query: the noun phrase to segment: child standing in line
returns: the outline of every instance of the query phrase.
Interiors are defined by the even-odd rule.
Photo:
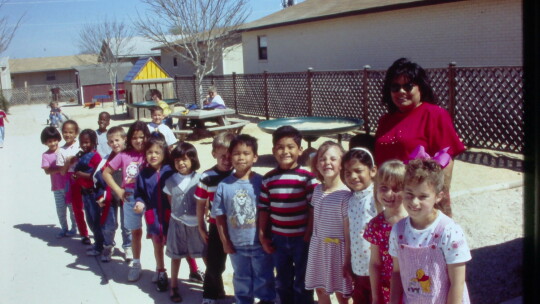
[[[137,181],[134,195],[135,199],[135,209],[137,213],[142,213],[143,211],[147,229],[147,237],[152,240],[156,262],[156,271],[151,282],[157,282],[157,291],[166,291],[168,286],[168,280],[164,264],[164,246],[166,242],[169,220],[171,213],[171,207],[163,189],[166,180],[174,173],[169,164],[169,150],[162,134],[156,133],[151,135],[145,146],[146,164],[137,177]]]
[[[102,263],[111,261],[115,243],[114,241],[115,233],[118,227],[118,209],[120,209],[120,224],[122,236],[122,245],[124,252],[124,258],[129,263],[133,258],[131,247],[131,234],[129,230],[125,228],[124,221],[122,201],[117,195],[106,183],[103,178],[103,171],[108,165],[113,158],[125,149],[126,139],[126,134],[122,126],[111,127],[107,132],[108,145],[112,150],[111,154],[105,155],[95,171],[93,178],[94,184],[96,191],[96,197],[98,205],[102,208],[100,223],[103,234],[104,242],[104,247],[101,258]],[[122,174],[121,170],[117,170],[112,173],[113,178],[117,184],[122,184]]]
[[[405,168],[404,164],[399,160],[391,160],[382,164],[378,170],[375,182],[375,194],[377,203],[384,207],[384,211],[380,213],[369,222],[364,232],[363,236],[367,241],[371,243],[371,256],[369,265],[370,279],[372,295],[372,303],[380,304],[388,304],[390,300],[390,283],[393,267],[392,258],[388,253],[390,233],[393,225],[408,215],[402,203],[402,196]]]
[[[112,149],[108,144],[107,133],[107,128],[110,123],[110,113],[104,111],[99,114],[98,119],[98,128],[96,131],[98,143],[97,146],[97,151],[100,155],[103,158],[111,153]]]
[[[440,211],[440,203],[444,196],[444,174],[440,165],[434,160],[414,159],[406,165],[403,204],[409,216],[401,220],[393,226],[390,238],[390,254],[393,258],[393,270],[391,282],[391,303],[398,303],[403,297],[404,303],[470,303],[465,280],[466,267],[465,263],[472,258],[462,228],[450,218]]]
[[[5,136],[5,131],[4,120],[7,122],[9,122],[6,112],[0,109],[0,148],[3,148],[3,144]]]
[[[309,171],[301,167],[298,163],[298,159],[302,153],[302,135],[298,130],[290,126],[283,126],[273,131],[273,155],[278,163],[278,167],[270,171],[263,177],[261,193],[258,206],[259,213],[258,218],[258,229],[259,239],[265,251],[272,255],[276,272],[276,289],[282,304],[313,303],[313,291],[305,289],[305,276],[309,244],[311,233],[307,231],[309,212],[309,204],[315,187],[318,183],[314,175]]]
[[[149,130],[151,133],[156,132],[161,133],[164,137],[170,150],[172,151],[173,145],[177,143],[177,139],[171,129],[167,125],[162,123],[164,118],[164,110],[158,106],[154,106],[150,108],[152,120],[148,125]]]
[[[217,187],[211,214],[216,217],[219,232],[224,248],[225,253],[229,253],[234,270],[233,283],[237,304],[252,304],[256,296],[261,304],[274,303],[275,299],[275,293],[272,257],[264,251],[258,239],[257,228],[256,204],[259,196],[262,180],[262,176],[252,171],[252,166],[257,160],[257,139],[251,136],[243,134],[236,137],[231,143],[229,150],[232,164],[235,170],[233,174],[224,179]]]
[[[307,289],[315,289],[318,297],[318,302],[322,304],[331,304],[330,295],[335,292],[338,303],[347,303],[352,291],[352,283],[350,279],[344,276],[343,270],[345,262],[345,242],[344,219],[347,214],[348,202],[351,195],[350,191],[343,183],[340,177],[342,156],[344,151],[340,144],[330,141],[326,141],[321,145],[312,161],[312,167],[316,169],[317,178],[323,182],[315,187],[311,203],[311,214],[313,230],[309,250],[305,284]]]
[[[345,257],[344,274],[352,280],[353,284],[352,300],[354,304],[371,303],[371,291],[369,273],[370,249],[370,243],[363,238],[363,234],[367,224],[377,213],[376,206],[373,195],[373,185],[372,183],[377,171],[372,154],[367,149],[360,147],[356,147],[347,152],[344,156],[342,162],[342,175],[344,183],[354,192],[349,200],[347,213],[344,219],[345,241]]]
[[[59,143],[61,139],[61,135],[55,127],[46,127],[41,134],[41,142],[48,147],[48,150],[42,154],[42,161],[41,168],[51,177],[51,190],[53,191],[56,207],[57,214],[62,231],[57,234],[57,238],[68,237],[73,237],[76,233],[76,223],[71,204],[66,204],[65,195],[66,182],[65,177],[61,173],[61,168],[57,166],[56,162],[59,151]],[[68,226],[66,210],[69,210],[69,213],[71,221],[71,230]]]
[[[181,302],[182,298],[178,291],[178,275],[181,258],[192,259],[198,257],[202,257],[205,249],[205,244],[198,230],[198,224],[196,214],[197,203],[194,194],[198,183],[200,179],[200,174],[195,171],[201,167],[198,158],[196,148],[190,143],[183,142],[174,148],[171,154],[171,160],[177,172],[167,180],[163,189],[167,196],[171,206],[171,218],[168,229],[166,254],[171,258],[171,286],[170,299],[174,302]]]
[[[208,230],[205,221],[207,214],[207,210],[211,210],[215,192],[219,183],[233,172],[228,151],[231,142],[235,137],[234,133],[224,132],[219,134],[213,139],[212,146],[212,155],[217,161],[216,165],[202,173],[200,180],[195,192],[195,197],[197,201],[197,216],[199,232],[203,240],[207,246],[206,261],[206,271],[204,275],[203,292],[203,304],[213,304],[218,299],[225,297],[224,287],[222,277],[225,267],[227,255],[223,250],[223,246],[218,232],[215,218],[210,215],[209,220]]]
[[[87,223],[94,236],[94,245],[85,254],[92,256],[100,255],[103,249],[103,235],[100,223],[101,209],[97,203],[92,177],[101,160],[101,156],[96,152],[97,138],[96,133],[90,129],[84,129],[79,136],[79,140],[81,151],[76,156],[77,161],[72,178],[80,187],[80,194],[82,197]]]
[[[73,120],[67,120],[62,126],[62,133],[65,144],[61,148],[60,152],[57,159],[57,165],[61,167],[61,174],[65,175],[66,183],[66,193],[65,198],[66,204],[71,204],[73,210],[80,236],[82,237],[81,242],[86,245],[90,245],[91,244],[86,223],[84,216],[83,205],[80,186],[72,179],[76,162],[76,155],[79,151],[80,147],[77,138],[79,131],[78,123]]]
[[[134,191],[138,174],[145,157],[144,148],[146,142],[150,135],[147,127],[145,123],[141,121],[136,121],[130,127],[127,134],[127,146],[125,151],[121,152],[112,159],[104,170],[103,174],[103,178],[107,184],[117,195],[123,202],[124,206],[123,210],[124,214],[124,224],[127,229],[131,230],[133,259],[128,274],[128,281],[136,281],[140,278],[141,272],[141,264],[140,259],[142,235],[142,206],[136,206],[134,196]],[[118,169],[122,170],[122,184],[120,187],[114,179],[112,174]]]

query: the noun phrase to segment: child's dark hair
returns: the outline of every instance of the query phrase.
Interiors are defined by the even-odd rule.
[[[373,155],[375,144],[375,138],[373,135],[367,134],[358,134],[354,136],[349,140],[349,150],[350,150],[356,147],[363,147],[370,151]]]
[[[110,120],[111,116],[109,115],[111,114],[106,111],[103,111],[99,113],[98,118],[101,118],[102,115],[105,116],[106,119]]]
[[[145,154],[152,146],[156,145],[162,150],[164,157],[162,164],[167,164],[169,163],[170,155],[167,143],[166,142],[164,135],[158,132],[154,132],[152,133],[151,133],[146,142],[144,148]]]
[[[369,150],[362,147],[357,147],[348,151],[342,158],[342,168],[344,168],[345,164],[351,160],[354,159],[358,160],[358,161],[366,166],[370,169],[373,169],[375,166],[373,156]]]
[[[54,127],[50,126],[44,128],[41,133],[41,140],[42,144],[46,144],[47,140],[51,139],[55,139],[59,141],[61,141],[62,138],[60,132]]]
[[[219,133],[216,137],[214,137],[212,144],[212,151],[214,152],[220,148],[224,148],[229,149],[230,145],[232,141],[236,136],[236,135],[230,132],[221,132],[223,133]]]
[[[140,131],[142,132],[146,140],[150,137],[150,132],[145,122],[139,121],[135,121],[129,128],[127,133],[127,137],[126,150],[130,150],[134,149],[131,142],[133,136],[136,131]]]
[[[335,147],[339,149],[342,157],[345,152],[342,146],[339,144],[335,142],[328,140],[330,141],[325,141],[318,149],[315,155],[315,156],[312,157],[310,162],[311,166],[310,166],[312,171],[320,181],[324,181],[324,178],[317,168],[318,159],[331,148]]]
[[[200,168],[200,162],[198,158],[198,154],[196,148],[192,144],[185,142],[181,142],[172,150],[171,155],[171,167],[175,168],[174,164],[174,160],[178,158],[182,158],[186,157],[190,159],[191,163],[191,171],[194,172]]]
[[[301,147],[302,136],[300,132],[295,128],[289,125],[285,125],[278,128],[272,133],[272,141],[274,146],[276,145],[278,141],[285,137],[289,137],[292,138],[299,148],[300,147]]]
[[[161,112],[161,113],[165,112],[162,110],[164,109],[159,106],[152,106],[150,109],[150,111],[152,115],[156,112]]]
[[[406,166],[405,177],[405,186],[412,184],[413,185],[417,185],[426,182],[433,187],[436,195],[444,191],[444,173],[441,166],[435,161],[431,159],[426,160],[420,159],[410,160]],[[449,216],[451,216],[451,212],[445,203],[446,197],[446,193],[440,201],[435,203],[434,207]]]
[[[94,148],[97,146],[97,135],[95,131],[91,129],[84,129],[79,135],[79,141],[81,141],[81,138],[84,136],[88,136]]]
[[[156,96],[161,100],[162,98],[162,93],[157,89],[151,89],[150,92],[151,96],[155,95]]]
[[[251,147],[254,154],[257,155],[258,146],[256,138],[246,134],[243,134],[236,136],[231,142],[228,150],[230,154],[237,145],[244,144],[249,147]]]
[[[73,124],[71,125],[75,126],[75,130],[77,134],[78,134],[80,130],[79,129],[78,123],[75,121],[70,119],[70,120],[65,121],[62,125],[62,126],[61,130],[63,131],[65,126],[69,124]]]

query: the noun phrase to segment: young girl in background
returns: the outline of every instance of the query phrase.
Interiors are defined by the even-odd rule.
[[[144,209],[144,215],[147,228],[147,237],[152,239],[154,250],[154,254],[156,261],[156,272],[151,281],[156,282],[158,291],[163,291],[167,290],[168,280],[164,264],[164,252],[163,250],[166,240],[171,209],[169,202],[166,196],[163,192],[163,188],[166,180],[174,173],[168,163],[169,159],[169,153],[168,146],[162,133],[153,133],[145,146],[146,163],[144,167],[139,173],[135,190],[135,209],[137,213],[141,213]]]
[[[96,152],[97,140],[97,134],[92,129],[84,129],[79,136],[79,140],[81,151],[76,156],[77,161],[72,178],[76,184],[80,187],[80,194],[82,197],[87,223],[94,236],[94,242],[93,247],[87,250],[86,254],[90,256],[95,256],[100,255],[103,249],[104,241],[100,223],[101,209],[96,201],[96,198],[92,176],[101,161],[101,156]]]
[[[174,302],[181,302],[182,298],[178,291],[178,275],[181,258],[191,259],[202,256],[205,246],[204,242],[198,230],[198,222],[196,214],[197,202],[194,196],[195,191],[201,175],[195,171],[201,167],[199,161],[196,149],[191,143],[182,142],[174,148],[171,154],[171,159],[175,169],[176,173],[166,181],[163,189],[167,196],[171,205],[171,220],[168,228],[166,253],[171,259],[171,284],[170,299]]]
[[[62,133],[65,144],[61,148],[57,160],[57,165],[61,167],[61,174],[65,175],[66,185],[66,191],[65,200],[67,205],[71,203],[80,236],[82,237],[81,242],[86,245],[90,245],[91,244],[84,216],[82,198],[79,185],[73,182],[72,177],[76,163],[76,159],[75,155],[78,153],[80,148],[77,139],[79,132],[78,124],[73,120],[67,120],[62,126]]]
[[[345,262],[345,242],[344,219],[347,214],[348,201],[351,195],[350,191],[343,183],[340,176],[342,158],[344,151],[340,145],[331,141],[326,141],[321,145],[312,161],[312,168],[316,168],[315,175],[323,182],[315,187],[311,202],[310,229],[313,229],[309,250],[305,283],[306,289],[315,289],[320,304],[331,304],[330,294],[336,292],[336,297],[339,303],[347,303],[352,291],[352,281],[343,275],[343,270]]]
[[[57,238],[68,237],[74,236],[76,232],[76,223],[71,204],[66,204],[65,196],[66,190],[66,182],[65,178],[61,173],[61,168],[56,163],[59,152],[59,143],[61,140],[61,135],[55,127],[46,127],[41,134],[41,142],[48,147],[48,150],[42,154],[42,161],[41,168],[50,176],[51,182],[51,189],[54,195],[57,214],[62,231],[57,234]],[[69,210],[69,213],[71,221],[71,230],[68,226],[66,210]]]
[[[136,121],[130,127],[127,134],[127,145],[126,150],[122,151],[112,159],[104,170],[103,174],[103,178],[108,185],[124,203],[123,211],[124,213],[124,224],[127,229],[131,230],[133,259],[128,274],[128,281],[134,281],[138,280],[141,274],[141,264],[140,260],[142,233],[142,207],[136,207],[133,193],[136,185],[136,179],[139,173],[140,168],[145,158],[144,149],[145,144],[150,135],[147,127],[145,123],[141,121]],[[122,185],[120,186],[116,183],[112,175],[117,169],[122,169]]]
[[[444,196],[444,174],[440,165],[434,160],[416,159],[408,163],[406,167],[403,201],[404,206],[409,216],[401,220],[393,226],[390,237],[390,254],[393,258],[393,270],[391,282],[391,303],[399,303],[403,296],[404,303],[470,303],[465,282],[466,262],[472,258],[462,228],[450,218],[440,211],[440,203]]]
[[[345,256],[344,275],[351,279],[353,283],[353,290],[352,297],[355,304],[371,303],[371,291],[369,274],[370,244],[362,236],[367,223],[377,214],[373,193],[373,186],[372,182],[377,172],[373,157],[369,150],[359,147],[352,149],[344,155],[342,162],[342,175],[344,183],[354,192],[348,202],[348,209],[344,218],[345,244]]]
[[[400,220],[407,216],[406,210],[401,203],[405,170],[405,166],[401,160],[391,160],[384,163],[378,170],[375,182],[374,191],[377,204],[384,206],[384,211],[379,214],[369,222],[362,236],[371,244],[371,256],[369,264],[370,277],[372,296],[372,303],[388,304],[390,300],[390,283],[393,267],[392,258],[388,252],[390,233],[393,225]]]

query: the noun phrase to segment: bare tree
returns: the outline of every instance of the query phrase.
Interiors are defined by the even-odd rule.
[[[158,43],[163,48],[189,63],[193,65],[198,88],[198,97],[199,105],[202,106],[201,96],[203,95],[202,80],[216,69],[218,63],[231,49],[227,47],[232,45],[239,40],[240,35],[237,31],[245,21],[249,14],[246,0],[141,0],[149,7],[145,17],[140,16],[136,24],[140,33],[149,39]]]
[[[19,19],[18,19],[14,25],[10,25],[6,16],[1,16],[0,19],[0,54],[2,53],[8,48],[11,41],[23,17],[22,15]],[[5,0],[1,0],[0,3],[0,12],[2,7],[6,2]]]
[[[117,88],[117,78],[118,70],[122,62],[120,55],[125,55],[130,54],[135,47],[130,43],[133,36],[133,29],[123,22],[115,20],[109,20],[107,19],[97,24],[90,24],[84,25],[79,34],[77,42],[79,50],[82,54],[98,54],[98,62],[102,63],[108,74],[113,94],[114,106],[114,111],[116,114]]]

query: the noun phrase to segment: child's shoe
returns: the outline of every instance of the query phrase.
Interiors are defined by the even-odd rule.
[[[204,304],[216,304],[217,302],[217,301],[213,299],[203,298],[201,303]]]
[[[91,248],[86,251],[86,255],[91,256],[97,256],[102,254],[102,252],[95,249],[95,248]]]
[[[72,228],[72,229],[66,232],[65,235],[67,237],[72,237],[76,235],[77,233],[75,228]]]
[[[161,292],[166,291],[168,286],[168,280],[167,273],[164,271],[158,273],[158,278],[156,283],[157,285],[157,290]]]
[[[112,255],[114,250],[114,246],[112,245],[105,245],[102,253],[101,260],[103,262],[110,262],[112,259]]]
[[[171,287],[171,291],[170,298],[171,301],[177,303],[182,302],[183,299],[182,298],[178,290],[178,287]]]
[[[132,282],[136,281],[140,278],[141,272],[141,266],[140,262],[135,262],[130,265],[128,275],[128,281]]]
[[[83,238],[82,236],[81,242],[86,245],[91,245],[91,241],[89,237],[88,236],[84,236]]]
[[[67,232],[63,230],[57,234],[56,237],[58,239],[59,239],[63,238],[67,236],[66,233]]]
[[[152,276],[151,281],[153,283],[157,283],[159,276],[159,272],[157,269]]]
[[[193,272],[189,274],[189,281],[197,283],[201,283],[201,285],[204,281],[204,274],[202,271],[198,270],[195,272]]]
[[[130,262],[133,260],[133,255],[132,248],[130,247],[125,247],[124,249],[125,261],[129,263]]]

